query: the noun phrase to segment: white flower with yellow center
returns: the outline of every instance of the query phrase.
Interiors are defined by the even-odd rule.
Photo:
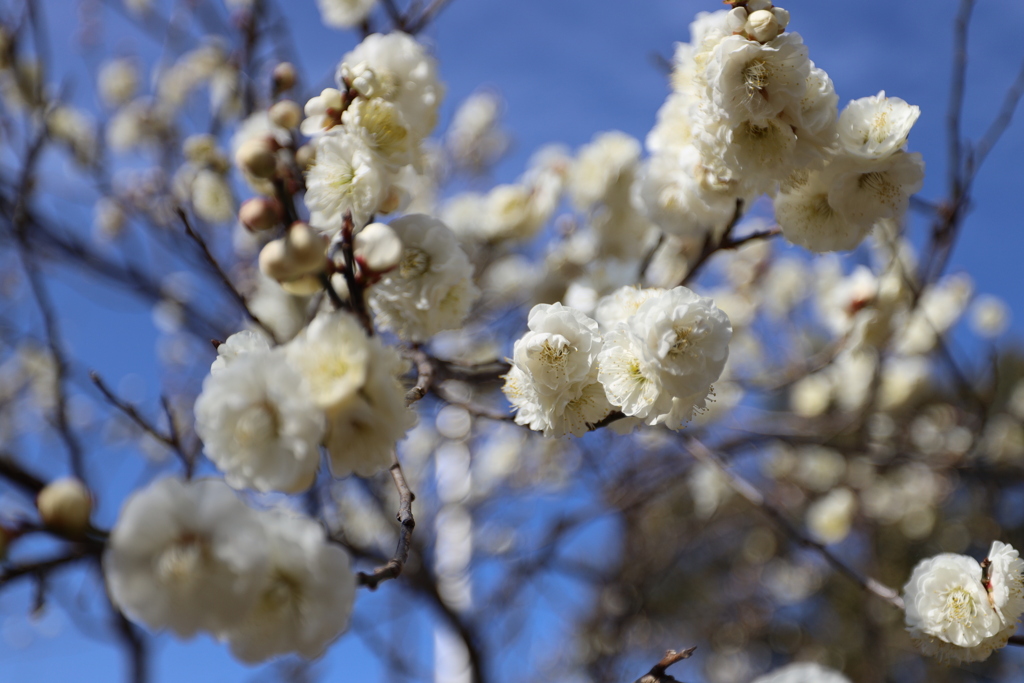
[[[914,569],[904,589],[906,627],[913,639],[926,642],[933,639],[964,649],[980,647],[989,639],[999,635],[1006,626],[993,605],[983,583],[982,569],[978,562],[970,557],[948,553],[944,553],[920,562]]]
[[[829,179],[829,203],[857,223],[873,223],[884,218],[900,219],[907,212],[910,196],[922,189],[924,178],[924,161],[919,153],[898,152],[879,160],[864,160],[847,154],[836,159],[824,171]]]
[[[735,35],[724,38],[715,47],[702,75],[707,87],[707,95],[724,117],[734,122],[749,120],[759,123],[778,115],[788,106],[800,101],[803,96],[810,69],[808,51],[798,33],[786,33],[767,43],[763,44]]]
[[[839,139],[846,152],[867,159],[883,159],[900,150],[906,143],[911,129],[920,115],[919,107],[911,105],[899,98],[887,98],[883,90],[876,96],[863,98],[850,102],[839,117],[838,126]]]
[[[103,560],[104,575],[113,603],[130,618],[156,630],[168,628],[181,637],[190,637],[200,630],[217,631],[238,623],[251,608],[258,592],[266,582],[268,561],[265,532],[255,513],[243,504],[229,487],[219,480],[200,480],[188,482],[166,477],[133,494],[125,504],[111,533]]]
[[[698,296],[686,287],[676,287],[643,303],[628,324],[631,331],[642,342],[645,359],[655,371],[663,388],[673,397],[682,398],[697,395],[707,395],[712,385],[720,376],[727,360],[732,329],[728,316],[718,308],[711,299]]]
[[[328,543],[322,526],[314,520],[285,510],[270,510],[259,515],[266,531],[269,554],[268,579],[255,597],[255,605],[240,622],[218,636],[227,641],[234,656],[245,663],[258,663],[280,654],[295,653],[309,659],[315,658],[347,628],[354,600],[356,583],[347,552],[339,545]]]
[[[343,477],[353,473],[362,476],[370,476],[392,465],[396,444],[416,422],[416,413],[405,405],[405,391],[399,379],[408,369],[408,365],[393,348],[385,346],[376,337],[368,340],[370,349],[366,380],[352,401],[343,409],[329,416],[328,431],[325,441],[329,454],[331,470],[335,477]]]
[[[413,162],[418,143],[397,104],[381,98],[366,99],[359,97],[343,113],[341,119],[347,131],[362,138],[370,149],[394,171]]]
[[[387,182],[387,174],[382,162],[361,137],[349,133],[342,128],[321,136],[316,140],[316,161],[307,173],[304,201],[310,212],[310,225],[328,234],[336,233],[342,226],[344,214],[350,212],[356,228],[363,226],[378,209],[384,198]]]
[[[226,481],[235,488],[253,488],[260,491],[280,491],[294,493],[306,490],[313,482],[319,462],[318,444],[324,432],[324,415],[309,397],[309,389],[302,377],[286,360],[283,350],[246,353],[207,377],[195,405],[196,431],[204,443],[206,455],[225,475]]]
[[[338,69],[337,78],[340,84],[346,74],[358,74],[369,68],[374,74],[373,98],[379,97],[397,105],[404,121],[408,122],[415,140],[423,140],[436,126],[438,108],[444,93],[444,85],[438,80],[437,63],[413,37],[401,32],[394,32],[389,34],[374,34],[367,37],[353,50],[345,55]]]
[[[356,398],[358,392],[366,385],[371,355],[370,340],[357,320],[350,313],[338,312],[320,315],[294,340],[284,348],[288,359],[304,379],[312,401],[330,417],[346,409]]]
[[[463,322],[480,293],[472,281],[473,268],[452,231],[438,219],[421,214],[412,214],[393,221],[390,226],[401,241],[403,249],[400,264],[370,289],[370,303],[381,328],[392,331],[404,340],[423,341],[443,330],[455,329]]]
[[[1024,613],[1024,561],[1019,556],[1019,552],[1010,545],[994,540],[987,557],[987,567],[986,572],[989,582],[987,588],[991,596],[993,605],[1006,625],[1015,625]]]

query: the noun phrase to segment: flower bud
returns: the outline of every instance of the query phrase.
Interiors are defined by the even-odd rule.
[[[302,120],[303,114],[302,110],[296,102],[289,100],[281,100],[273,105],[269,111],[269,118],[275,124],[289,130],[297,129]]]
[[[736,33],[742,31],[746,22],[748,14],[746,9],[743,7],[735,7],[729,11],[726,19],[728,30],[733,33]]]
[[[290,228],[286,240],[295,267],[304,274],[315,272],[323,268],[325,263],[326,239],[306,223],[296,222]]]
[[[331,286],[341,299],[346,300],[350,298],[350,294],[347,282],[343,273],[334,273],[330,279]]]
[[[770,11],[772,11],[779,23],[781,30],[785,30],[789,23],[790,19],[790,14],[786,9],[775,7]]]
[[[287,248],[287,244],[284,237],[267,243],[260,251],[258,261],[261,272],[268,277],[279,282],[290,280],[298,276],[295,270]]]
[[[769,10],[772,8],[772,4],[771,0],[747,0],[746,7],[748,13],[753,13],[762,10]]]
[[[273,87],[275,92],[280,92],[289,90],[295,85],[296,79],[296,73],[295,68],[290,62],[283,62],[276,65],[272,74]]]
[[[280,283],[282,288],[290,294],[297,296],[310,296],[322,290],[323,285],[319,277],[313,273],[290,281]]]
[[[243,143],[236,152],[235,159],[236,165],[244,171],[257,178],[269,179],[275,175],[277,168],[276,156],[270,146],[265,140],[257,139],[250,139]]]
[[[766,10],[759,10],[752,13],[748,16],[744,30],[747,35],[756,40],[762,43],[766,43],[774,39],[780,34],[782,30],[776,17],[773,12]]]
[[[258,232],[270,230],[280,224],[282,219],[282,212],[280,203],[275,199],[260,197],[247,199],[239,208],[239,220],[249,231]]]
[[[74,478],[65,478],[56,480],[45,486],[37,496],[36,505],[43,523],[48,527],[71,536],[81,536],[89,526],[92,504],[92,497],[82,482]]]
[[[389,271],[396,267],[401,261],[403,250],[401,240],[391,227],[383,223],[372,223],[354,236],[354,255],[360,266],[374,273],[381,273]]]
[[[316,155],[315,147],[311,144],[306,144],[299,147],[295,153],[295,161],[297,166],[303,170],[308,170],[315,161]]]

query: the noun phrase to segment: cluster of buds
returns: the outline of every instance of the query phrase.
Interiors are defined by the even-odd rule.
[[[785,31],[790,19],[790,15],[788,11],[779,7],[775,7],[770,0],[736,0],[728,3],[734,7],[728,14],[729,26],[734,34],[742,35],[748,39],[762,43],[767,43],[773,40]]]

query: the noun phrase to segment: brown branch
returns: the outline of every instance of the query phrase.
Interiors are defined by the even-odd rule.
[[[974,148],[969,160],[969,167],[967,173],[969,180],[974,177],[992,149],[1009,126],[1022,97],[1024,97],[1024,61],[1022,63],[1016,78],[1006,93],[1001,107],[985,133]]]
[[[397,519],[400,525],[399,536],[395,552],[392,558],[384,565],[375,569],[372,573],[360,572],[357,576],[358,585],[367,587],[371,590],[375,590],[381,582],[399,577],[408,559],[415,522],[412,511],[412,503],[415,499],[415,495],[409,488],[402,471],[400,463],[396,461],[389,469],[400,497],[400,503]]]
[[[96,554],[100,546],[92,547],[82,546],[69,553],[45,560],[10,566],[0,571],[0,586],[21,578],[28,578],[41,579],[53,572],[75,562],[85,559]]]
[[[417,379],[416,383],[406,394],[405,401],[408,406],[424,398],[431,389],[434,377],[434,366],[429,355],[419,347],[415,347],[408,352],[414,362],[417,372]]]
[[[17,463],[12,455],[5,453],[0,453],[0,476],[21,489],[28,495],[34,496],[45,487],[46,481],[25,469],[18,463]]]
[[[195,231],[184,210],[179,207],[176,212],[184,227],[187,235],[199,246],[207,263],[217,276],[227,290],[247,315],[276,345],[279,341],[273,331],[265,324],[250,310],[246,298],[240,293],[214,256],[203,238]]]
[[[633,683],[678,683],[677,679],[671,676],[666,673],[667,668],[681,661],[689,658],[696,649],[696,646],[681,651],[669,650],[661,660],[651,668],[649,672]]]
[[[733,238],[731,234],[744,214],[744,204],[742,199],[737,199],[733,216],[719,240],[715,241],[710,232],[706,237],[701,251],[694,263],[690,266],[679,286],[686,286],[695,279],[699,271],[714,254],[720,251],[734,250],[750,242],[773,238],[781,234],[781,230],[777,227],[755,232],[739,238]]]
[[[816,551],[820,555],[835,569],[868,592],[875,595],[902,611],[904,607],[904,602],[896,590],[870,577],[865,577],[838,558],[824,545],[808,537],[778,509],[769,503],[756,487],[729,469],[702,443],[695,438],[690,438],[688,450],[694,458],[707,465],[712,465],[725,476],[731,488],[750,503],[756,507],[785,534],[798,544]]]

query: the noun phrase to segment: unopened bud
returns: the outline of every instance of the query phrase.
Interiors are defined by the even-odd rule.
[[[746,21],[745,30],[746,34],[752,38],[762,43],[767,43],[776,38],[783,31],[776,17],[771,11],[765,10],[760,10],[750,14]]]
[[[306,144],[299,147],[295,153],[295,160],[298,167],[303,170],[308,170],[315,161],[316,153],[314,146],[310,144]]]
[[[770,11],[772,11],[779,23],[781,30],[785,30],[789,23],[790,19],[790,13],[784,9],[779,7],[775,7]]]
[[[769,10],[772,8],[772,4],[771,0],[748,0],[746,4],[746,8],[749,13],[751,13],[762,10]]]
[[[281,92],[289,90],[295,85],[296,79],[296,73],[295,68],[290,62],[282,62],[275,67],[272,75],[273,85],[275,92]]]
[[[302,120],[303,113],[298,104],[290,100],[281,100],[273,105],[269,111],[269,118],[275,124],[289,130],[297,129]]]
[[[343,273],[334,273],[330,279],[330,283],[334,291],[341,299],[346,300],[350,298],[350,294],[347,282]]]
[[[280,283],[282,288],[290,294],[297,296],[310,296],[317,293],[323,289],[323,284],[320,278],[315,274],[306,275],[294,280]]]
[[[363,228],[354,238],[354,254],[357,261],[362,267],[374,273],[382,273],[392,270],[400,263],[403,251],[403,246],[400,239],[391,227],[383,223],[373,223]]]
[[[296,267],[305,274],[322,269],[325,264],[325,252],[327,244],[326,239],[319,233],[306,223],[297,222],[290,227],[286,240]]]
[[[276,199],[257,197],[244,201],[239,210],[239,221],[248,229],[253,232],[258,232],[270,230],[279,225],[282,219],[282,212],[280,203]]]
[[[298,276],[293,266],[292,261],[289,256],[285,239],[281,238],[267,243],[260,251],[258,261],[261,272],[268,277],[279,282],[286,281]]]
[[[274,152],[266,141],[261,139],[250,139],[243,143],[236,152],[235,159],[236,165],[244,171],[255,177],[268,179],[274,177],[277,169],[277,161]]]
[[[743,7],[735,7],[729,11],[726,20],[726,24],[730,33],[737,33],[743,30],[748,16],[747,10]]]
[[[48,527],[71,536],[81,536],[88,529],[92,508],[92,498],[85,486],[80,480],[73,478],[66,478],[56,480],[45,486],[37,496],[36,505],[43,523]]]

